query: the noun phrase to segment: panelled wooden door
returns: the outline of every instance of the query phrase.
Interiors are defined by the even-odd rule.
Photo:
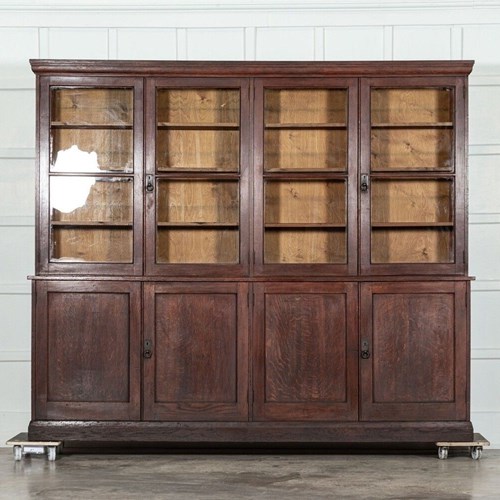
[[[34,382],[36,389],[36,398],[34,408],[34,419],[74,420],[140,420],[140,335],[141,285],[137,283],[118,282],[52,281],[38,281],[33,284],[36,289],[36,335],[34,339]]]
[[[345,78],[318,79],[271,78],[255,80],[253,124],[254,138],[254,230],[255,270],[257,274],[285,275],[352,274],[357,273],[357,167],[358,133],[358,80]]]
[[[358,420],[357,387],[358,383],[357,306],[357,285],[353,283],[268,283],[254,285],[255,303],[253,350],[253,420],[313,421]]]
[[[465,198],[466,170],[465,159],[466,149],[465,110],[466,92],[463,78],[447,77],[434,77],[423,80],[416,78],[383,78],[361,79],[360,98],[360,204],[361,208],[360,265],[362,274],[378,275],[395,274],[463,274],[466,270],[465,240],[466,236],[466,202]]]
[[[145,285],[144,341],[150,341],[151,358],[144,358],[144,420],[201,421],[248,420],[248,285],[243,283],[156,283]]]
[[[361,419],[367,421],[412,421],[439,420],[464,420],[468,418],[467,411],[468,390],[467,379],[468,340],[467,335],[468,282],[433,282],[393,283],[361,283],[361,314],[360,335],[361,349],[369,353],[367,359],[360,359]]]

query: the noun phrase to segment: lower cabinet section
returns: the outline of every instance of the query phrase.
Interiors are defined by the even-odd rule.
[[[469,394],[468,281],[358,282],[157,282],[40,280],[35,281],[33,420],[29,429],[31,439],[61,439],[107,443],[221,444],[338,443],[410,443],[472,439],[472,427],[469,421]]]

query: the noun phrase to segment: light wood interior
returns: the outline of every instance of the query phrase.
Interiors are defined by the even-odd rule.
[[[171,181],[161,180],[158,186],[158,222],[214,223],[229,223],[239,225],[239,197],[237,181],[215,181],[210,180],[194,181]]]
[[[293,123],[316,124],[346,124],[347,116],[347,89],[265,89],[265,124],[289,124]]]
[[[375,171],[392,170],[452,170],[453,129],[444,128],[417,128],[413,129],[405,128],[374,128],[371,132],[371,169]]]
[[[346,234],[344,230],[340,229],[320,230],[322,229],[279,229],[273,228],[265,231],[264,254],[264,262],[268,264],[278,263],[285,264],[345,263],[347,259],[346,254]]]
[[[159,123],[184,124],[210,124],[231,123],[238,126],[240,120],[240,99],[239,90],[233,89],[215,89],[211,88],[179,89],[157,89],[157,119]]]
[[[441,223],[451,223],[453,219],[453,181],[445,180],[422,179],[424,180],[372,180],[371,189],[371,207],[372,223]]]
[[[133,254],[133,232],[132,228],[128,229],[110,228],[104,227],[96,228],[74,227],[52,227],[51,260],[83,262],[114,262],[121,263],[132,262]]]
[[[239,130],[213,129],[188,129],[165,128],[157,130],[157,142],[156,147],[157,151],[156,160],[157,170],[162,171],[176,169],[184,169],[234,171],[239,171]]]
[[[59,89],[52,89],[51,110],[51,122],[72,125],[133,125],[133,90],[124,88],[107,89],[103,88],[69,88]]]
[[[84,177],[59,177],[51,177],[51,221],[111,223],[133,223],[133,181],[129,178],[117,178],[99,179]],[[89,190],[84,204],[69,212],[64,212],[53,206],[54,201],[58,199],[58,190],[62,190],[69,196],[73,195],[73,199],[84,198],[86,193],[81,191]],[[95,181],[94,185],[88,186],[91,181]]]
[[[344,181],[294,181],[289,180],[285,181],[267,181],[265,187],[265,224],[278,223],[318,223],[346,225],[346,187]]]
[[[312,129],[308,128],[278,129],[265,129],[264,140],[264,162],[265,170],[282,169],[328,170],[345,171],[347,167],[347,132],[343,129]]]
[[[158,263],[175,263],[180,264],[185,263],[234,264],[239,262],[239,231],[235,229],[209,229],[159,228],[157,235],[157,243],[156,254]]]
[[[409,228],[383,229],[379,228],[372,231],[371,242],[371,263],[449,263],[454,261],[453,256],[454,252],[453,245],[453,231],[448,228]]]
[[[435,124],[453,122],[453,93],[451,89],[441,88],[408,88],[404,89],[388,88],[380,88],[371,90],[371,124],[410,124],[418,123]]]
[[[76,156],[73,162],[62,164],[58,159],[59,152],[66,153],[73,146],[77,146],[79,151],[87,153],[96,152],[98,169],[104,171],[133,172],[133,131],[125,129],[78,129],[74,128],[60,129],[51,129],[51,171],[64,172],[62,171],[78,172],[96,171],[96,163],[82,154]]]

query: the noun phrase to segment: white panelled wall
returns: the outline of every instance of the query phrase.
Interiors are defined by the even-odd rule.
[[[437,1],[387,0],[317,1],[297,0],[195,0],[185,3],[180,0],[101,0],[37,0],[13,1],[0,4],[0,190],[0,446],[14,434],[26,430],[30,417],[30,286],[25,277],[34,272],[35,82],[28,63],[29,58],[258,60],[381,60],[404,59],[474,59],[476,63],[470,81],[470,175],[470,274],[478,277],[472,286],[472,420],[476,429],[490,439],[495,447],[500,448],[500,85],[500,0],[455,0]]]

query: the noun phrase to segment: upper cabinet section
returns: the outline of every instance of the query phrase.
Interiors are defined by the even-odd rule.
[[[40,105],[39,145],[41,187],[39,219],[40,235],[40,260],[37,267],[43,272],[106,274],[138,274],[142,272],[142,196],[142,81],[134,79],[82,78],[76,83],[74,79],[46,77],[41,80],[39,101]]]
[[[31,61],[37,75],[39,184],[37,273],[211,278],[321,276],[462,275],[467,272],[466,231],[467,76],[473,66],[469,61],[296,63],[278,62]]]

